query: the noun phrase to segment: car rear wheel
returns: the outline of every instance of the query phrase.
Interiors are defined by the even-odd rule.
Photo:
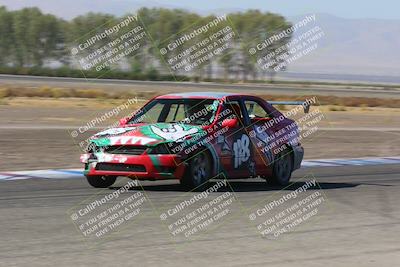
[[[117,177],[115,176],[86,176],[88,183],[92,186],[96,188],[106,188],[110,186],[115,182]]]
[[[293,169],[293,154],[291,150],[286,150],[277,155],[277,156],[274,162],[273,167],[273,178],[266,180],[270,183],[275,185],[279,185],[283,186],[288,184],[290,180]]]
[[[206,187],[206,183],[211,177],[211,161],[210,157],[206,151],[202,151],[194,156],[189,162],[188,166],[186,168],[184,175],[180,181],[181,185],[188,189],[193,189],[199,187],[200,190]]]

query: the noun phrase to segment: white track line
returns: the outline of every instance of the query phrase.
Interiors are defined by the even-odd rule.
[[[400,156],[393,157],[374,157],[339,159],[321,159],[305,160],[301,163],[303,168],[312,167],[328,167],[351,166],[380,165],[389,164],[400,164]],[[22,171],[0,172],[0,180],[13,180],[36,179],[78,179],[83,177],[82,169],[50,169],[46,170]]]

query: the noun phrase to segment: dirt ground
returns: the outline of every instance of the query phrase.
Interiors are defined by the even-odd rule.
[[[52,168],[80,168],[79,157],[81,150],[78,143],[97,131],[114,123],[134,110],[143,105],[145,100],[140,100],[106,120],[96,124],[94,128],[73,138],[71,133],[77,131],[95,118],[100,117],[126,101],[117,100],[59,99],[21,99],[8,100],[0,106],[0,170],[4,171]],[[370,108],[348,108],[344,111],[331,111],[333,107],[320,107],[326,118],[317,133],[303,140],[307,159],[379,156],[391,156],[400,155],[400,109]]]

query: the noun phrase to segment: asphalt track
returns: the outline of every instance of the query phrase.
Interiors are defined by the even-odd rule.
[[[139,81],[129,80],[72,78],[54,77],[26,76],[20,75],[10,75],[0,74],[0,84],[10,84],[14,86],[22,85],[29,86],[49,86],[75,88],[97,88],[119,90],[129,90],[134,89],[137,91],[156,91],[160,93],[174,92],[182,90],[189,91],[228,91],[241,93],[245,92],[250,93],[273,94],[286,95],[328,95],[344,97],[360,97],[383,98],[400,98],[400,90],[396,88],[384,87],[386,88],[343,88],[328,86],[321,86],[306,88],[305,86],[297,87],[286,85],[282,85],[278,86],[274,85],[252,84],[231,84],[205,83],[158,81]]]
[[[89,198],[100,198],[115,191],[128,181],[121,179],[113,188],[102,190],[90,188],[84,179],[36,179],[8,181],[0,181],[0,266],[221,266],[400,266],[400,164],[385,165],[328,167],[311,167],[296,171],[292,179],[297,186],[301,186],[303,176],[315,177],[326,200],[325,204],[319,208],[318,214],[292,231],[274,239],[263,239],[247,216],[254,206],[267,198],[273,198],[293,190],[267,186],[262,180],[256,179],[230,181],[230,187],[241,204],[235,211],[239,215],[226,220],[213,230],[209,231],[195,239],[174,239],[159,217],[160,213],[171,203],[178,198],[195,194],[183,192],[176,181],[142,182],[143,187],[134,187],[124,194],[132,195],[143,190],[152,204],[143,208],[137,220],[116,231],[111,237],[98,242],[86,240],[75,226],[70,218],[69,210],[83,201],[87,203]],[[223,188],[221,192],[211,193],[216,196],[225,193]]]

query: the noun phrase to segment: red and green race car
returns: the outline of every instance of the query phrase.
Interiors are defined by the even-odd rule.
[[[190,190],[205,185],[209,179],[223,176],[228,179],[260,177],[265,178],[268,183],[286,185],[290,180],[292,172],[300,167],[304,152],[299,140],[299,132],[297,124],[274,107],[275,104],[291,104],[301,105],[303,102],[268,102],[256,96],[240,94],[212,92],[193,92],[162,95],[152,99],[130,117],[121,119],[119,127],[105,130],[96,134],[90,138],[86,153],[81,155],[81,162],[85,164],[84,174],[91,186],[98,188],[110,187],[119,175],[140,180],[179,179],[181,184]]]

